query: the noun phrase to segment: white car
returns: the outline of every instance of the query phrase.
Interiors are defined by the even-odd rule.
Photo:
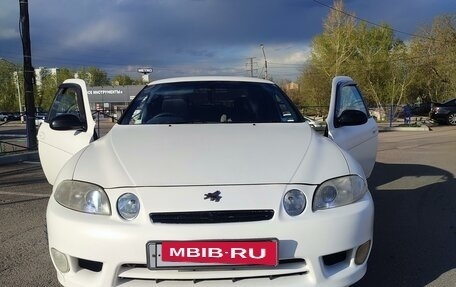
[[[85,83],[77,79],[68,80],[60,86],[46,121],[39,129],[39,150],[43,171],[54,188],[47,207],[47,224],[50,254],[60,283],[66,286],[199,286],[348,286],[363,277],[372,245],[374,206],[366,181],[375,163],[378,131],[375,121],[369,114],[356,84],[349,77],[337,77],[333,80],[327,136],[318,135],[304,120],[297,109],[276,84],[266,80],[236,77],[190,77],[155,81],[146,86],[131,103],[119,121],[106,136],[94,141],[94,128]]]
[[[35,125],[39,127],[43,122],[44,124],[44,122],[46,118],[46,114],[44,113],[36,113],[35,116]]]

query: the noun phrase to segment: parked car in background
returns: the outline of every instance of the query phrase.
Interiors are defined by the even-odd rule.
[[[429,102],[424,102],[422,103],[416,103],[411,105],[411,115],[414,116],[428,116],[431,110],[431,103]]]
[[[8,113],[2,112],[0,112],[0,121],[7,121],[9,117]]]
[[[16,121],[21,120],[21,113],[19,112],[14,112],[10,114],[10,120],[12,121]]]
[[[434,120],[436,122],[445,124],[456,125],[456,98],[455,98],[442,103],[433,103],[432,106],[430,114],[430,119]]]
[[[311,127],[317,131],[321,131],[325,129],[326,127],[326,122],[324,121],[318,120],[318,119],[307,116],[303,116],[304,120],[308,122],[310,126]]]
[[[42,112],[37,112],[35,115],[35,123],[38,127],[39,126],[45,121],[47,114],[48,113]]]
[[[262,287],[283,286],[330,287],[351,285],[365,275],[373,237],[374,204],[365,179],[371,174],[376,158],[378,129],[365,104],[362,95],[353,80],[347,77],[336,77],[333,81],[326,136],[318,134],[313,130],[283,91],[272,82],[260,79],[236,77],[192,77],[161,80],[150,83],[136,96],[118,122],[105,137],[96,140],[85,81],[78,79],[67,80],[60,86],[48,115],[38,132],[40,160],[45,174],[53,188],[46,214],[50,254],[60,283],[66,286],[173,286]]]

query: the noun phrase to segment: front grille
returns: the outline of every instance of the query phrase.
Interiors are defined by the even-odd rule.
[[[225,210],[223,211],[207,211],[185,212],[172,212],[150,213],[150,218],[153,223],[178,224],[199,224],[222,223],[247,222],[271,220],[275,212],[272,210]]]
[[[148,269],[145,264],[123,264],[118,271],[117,276],[118,283],[130,283],[136,282],[146,284],[148,282],[163,283],[167,286],[171,286],[178,283],[183,286],[196,286],[194,284],[201,282],[206,282],[211,283],[217,286],[217,281],[229,280],[233,282],[252,279],[264,279],[265,282],[283,277],[294,276],[305,276],[309,271],[305,260],[300,258],[294,258],[290,259],[280,259],[277,267],[271,267],[263,268],[248,266],[235,266],[218,269],[207,269],[203,268],[197,269],[177,269],[173,270],[165,269]],[[187,285],[186,282],[191,283]]]

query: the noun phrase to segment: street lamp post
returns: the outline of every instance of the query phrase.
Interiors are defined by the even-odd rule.
[[[264,58],[264,66],[265,68],[264,79],[268,79],[268,72],[267,61],[265,53],[264,46],[263,44],[260,44],[260,46],[262,50]]]
[[[21,120],[21,122],[23,118],[22,113],[22,104],[20,91],[19,78],[19,73],[20,72],[16,71],[14,73],[14,79],[16,84],[17,90],[18,101],[19,109]]]

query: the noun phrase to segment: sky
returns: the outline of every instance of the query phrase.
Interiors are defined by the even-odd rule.
[[[29,8],[33,67],[58,67],[75,68],[95,66],[105,70],[110,77],[119,74],[125,74],[139,79],[138,67],[153,68],[151,79],[157,79],[180,76],[211,75],[225,75],[250,76],[252,65],[254,77],[264,75],[265,57],[268,64],[268,74],[276,81],[284,79],[295,80],[309,55],[312,39],[322,32],[322,24],[330,9],[320,4],[331,5],[333,0],[115,0],[29,0]],[[396,33],[397,37],[406,41],[424,25],[430,25],[436,16],[456,12],[456,0],[344,0],[346,9],[358,17],[374,23],[387,23],[397,30],[406,33]],[[22,46],[19,30],[19,0],[0,0],[0,58],[22,65]]]

